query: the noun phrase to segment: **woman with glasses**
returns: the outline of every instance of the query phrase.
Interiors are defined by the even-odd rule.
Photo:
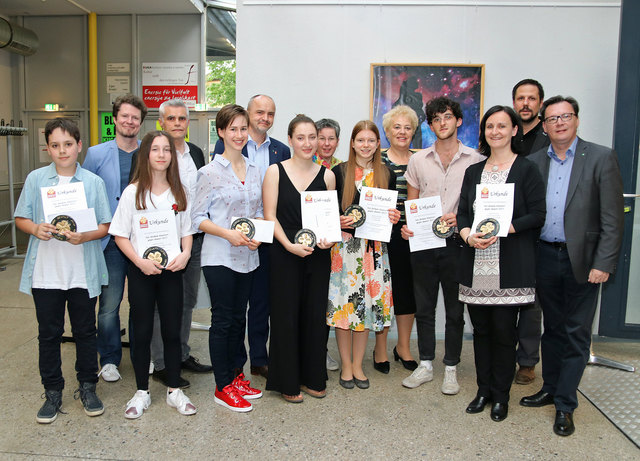
[[[518,155],[522,128],[521,120],[509,106],[494,106],[486,112],[480,124],[479,152],[488,159],[468,167],[464,176],[457,216],[460,235],[467,245],[462,249],[458,277],[460,282],[459,299],[467,304],[474,331],[474,351],[478,390],[476,396],[466,409],[466,413],[481,413],[487,404],[492,403],[491,417],[495,422],[507,418],[509,394],[515,371],[517,334],[516,327],[519,306],[532,304],[535,299],[535,266],[536,242],[545,219],[545,186],[538,169],[533,163]],[[513,214],[507,237],[498,237],[471,227],[474,219],[477,184],[505,184],[514,183]]]

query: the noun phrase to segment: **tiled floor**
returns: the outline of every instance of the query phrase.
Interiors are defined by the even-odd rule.
[[[556,437],[552,431],[554,408],[528,409],[516,404],[521,397],[537,391],[541,383],[539,378],[530,386],[513,385],[509,417],[502,423],[491,422],[488,411],[478,415],[466,415],[464,410],[476,391],[471,341],[465,341],[459,375],[462,390],[458,396],[445,396],[439,391],[444,366],[437,364],[434,381],[414,390],[404,389],[400,383],[409,373],[393,362],[390,375],[383,375],[373,370],[371,363],[372,334],[365,369],[372,383],[369,390],[346,390],[337,385],[338,372],[330,372],[327,398],[318,400],[307,397],[301,405],[286,404],[277,394],[269,393],[255,402],[255,410],[247,414],[236,414],[213,403],[213,375],[184,374],[193,383],[186,393],[198,407],[198,414],[191,417],[181,416],[164,402],[165,389],[157,382],[151,381],[152,405],[140,420],[129,421],[123,417],[124,405],[135,391],[133,371],[126,351],[121,368],[123,380],[115,383],[99,382],[98,391],[106,407],[105,415],[91,419],[85,415],[79,402],[74,400],[74,344],[63,344],[63,371],[68,383],[63,396],[63,414],[50,426],[35,423],[35,415],[41,404],[41,387],[37,367],[37,335],[32,299],[17,292],[21,260],[2,260],[8,271],[0,272],[0,402],[0,459],[260,459],[414,459],[437,460],[477,459],[516,460],[634,460],[640,458],[640,451],[585,399],[579,395],[580,406],[575,414],[576,434],[567,438]],[[607,356],[623,360],[638,357],[639,343],[602,343]],[[208,363],[207,332],[195,331],[191,335],[194,354]],[[208,311],[196,311],[195,319],[207,322]],[[331,338],[329,347],[334,357],[338,357],[335,340]],[[265,380],[257,377],[252,384],[264,389]],[[442,356],[442,343],[438,342],[438,358]]]

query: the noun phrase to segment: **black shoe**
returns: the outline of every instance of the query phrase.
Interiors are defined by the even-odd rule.
[[[370,385],[369,379],[361,380],[358,379],[354,377],[353,380],[356,386],[361,389],[367,389],[371,386]]]
[[[268,367],[267,365],[261,366],[255,366],[251,365],[250,370],[251,375],[257,376],[261,376],[267,379],[268,375]]]
[[[152,375],[154,379],[161,382],[165,387],[170,387],[167,381],[166,368],[161,370],[154,370]],[[184,389],[190,387],[190,382],[179,375],[178,384],[178,388]]]
[[[532,395],[523,397],[520,401],[520,406],[531,407],[541,407],[554,404],[554,396],[542,390],[537,393]]]
[[[343,388],[348,389],[352,389],[355,387],[355,383],[353,378],[349,380],[344,380],[340,375],[339,382],[339,383]]]
[[[380,362],[376,362],[375,357],[375,351],[373,351],[373,363],[374,369],[382,373],[387,374],[390,372],[390,362],[388,361]]]
[[[38,412],[35,420],[39,423],[45,424],[52,423],[57,417],[57,413],[64,413],[61,411],[62,391],[54,390],[46,390],[42,397],[47,399]]]
[[[188,359],[181,363],[181,368],[187,370],[197,373],[207,373],[212,371],[213,369],[211,365],[204,365],[200,363],[198,359],[190,355],[189,355]]]
[[[413,371],[418,367],[418,363],[414,360],[405,360],[400,357],[397,351],[396,347],[394,347],[393,352],[394,357],[395,361],[401,361],[401,362],[405,369],[412,371]]]
[[[485,406],[491,402],[491,398],[477,395],[471,402],[466,409],[466,413],[472,414],[479,413],[483,411]]]
[[[508,403],[503,403],[495,402],[492,406],[490,415],[492,420],[497,422],[502,421],[507,418],[508,412]]]
[[[104,408],[103,404],[96,394],[96,383],[82,382],[79,387],[74,393],[74,400],[80,398],[84,408],[85,413],[89,416],[98,416],[104,414]]]
[[[556,415],[555,420],[553,427],[554,433],[560,436],[569,436],[573,434],[575,430],[575,427],[573,422],[572,413],[568,412],[560,411],[556,411]]]

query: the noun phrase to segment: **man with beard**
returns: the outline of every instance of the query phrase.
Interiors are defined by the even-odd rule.
[[[523,134],[520,155],[526,156],[548,146],[550,142],[548,136],[544,131],[538,114],[544,98],[544,91],[542,85],[534,79],[524,79],[517,83],[512,90],[513,108],[521,119],[523,126]],[[519,313],[517,329],[518,335],[518,343],[517,356],[518,370],[515,377],[515,383],[525,385],[532,383],[535,378],[535,367],[540,359],[540,351],[542,311],[539,302],[521,307]]]
[[[248,337],[251,374],[267,377],[268,365],[267,343],[269,332],[269,245],[263,244],[258,247],[260,264],[254,275],[247,316],[248,322]],[[267,168],[272,164],[278,163],[291,157],[290,148],[278,140],[269,137],[267,133],[273,124],[276,110],[274,101],[270,96],[259,94],[250,98],[246,108],[249,115],[249,139],[241,153],[258,166],[263,180]],[[241,348],[234,367],[236,375],[241,373],[247,358],[247,353],[244,346]],[[214,154],[222,154],[224,150],[223,140],[218,140],[215,147]]]
[[[127,94],[116,99],[113,105],[112,114],[116,134],[115,139],[89,148],[83,166],[87,170],[100,176],[105,182],[111,213],[115,213],[121,194],[128,184],[133,154],[137,152],[139,145],[138,134],[148,109],[140,98],[132,94]],[[123,294],[128,260],[116,245],[113,237],[108,235],[101,242],[109,276],[109,284],[103,287],[99,300],[97,344],[101,369],[98,375],[108,382],[118,381],[121,377],[118,370],[122,355],[119,310]]]
[[[464,322],[464,304],[458,300],[458,285],[456,278],[461,240],[457,232],[446,239],[446,247],[411,252],[411,264],[413,269],[416,318],[420,364],[413,373],[402,381],[404,387],[415,388],[433,379],[433,361],[435,357],[435,317],[439,286],[442,286],[446,314],[445,335],[445,352],[443,361],[446,366],[441,392],[451,396],[459,392],[456,367],[460,360]],[[464,121],[460,104],[445,97],[438,97],[428,102],[425,107],[428,124],[437,138],[433,145],[412,155],[405,174],[408,187],[408,200],[440,195],[443,216],[440,221],[453,228],[457,226],[456,216],[462,183],[467,167],[484,159],[477,151],[462,144],[457,138],[457,131]],[[405,239],[413,236],[413,232],[404,225],[401,232]]]
[[[515,111],[522,120],[523,128],[523,135],[521,147],[521,155],[526,156],[543,148],[548,146],[550,142],[548,137],[542,128],[542,124],[539,117],[539,111],[544,99],[544,91],[542,85],[537,81],[533,79],[524,79],[517,83],[512,90],[513,107]]]

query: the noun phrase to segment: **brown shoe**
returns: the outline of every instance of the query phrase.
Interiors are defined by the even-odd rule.
[[[268,366],[266,365],[264,366],[251,366],[250,369],[251,375],[264,377],[266,379],[268,375]]]
[[[515,383],[517,384],[526,385],[530,384],[534,381],[535,377],[535,366],[520,366],[515,376]]]
[[[318,399],[326,397],[326,389],[321,391],[311,389],[304,385],[300,385],[300,387],[301,391],[311,396],[311,397],[318,398]]]

